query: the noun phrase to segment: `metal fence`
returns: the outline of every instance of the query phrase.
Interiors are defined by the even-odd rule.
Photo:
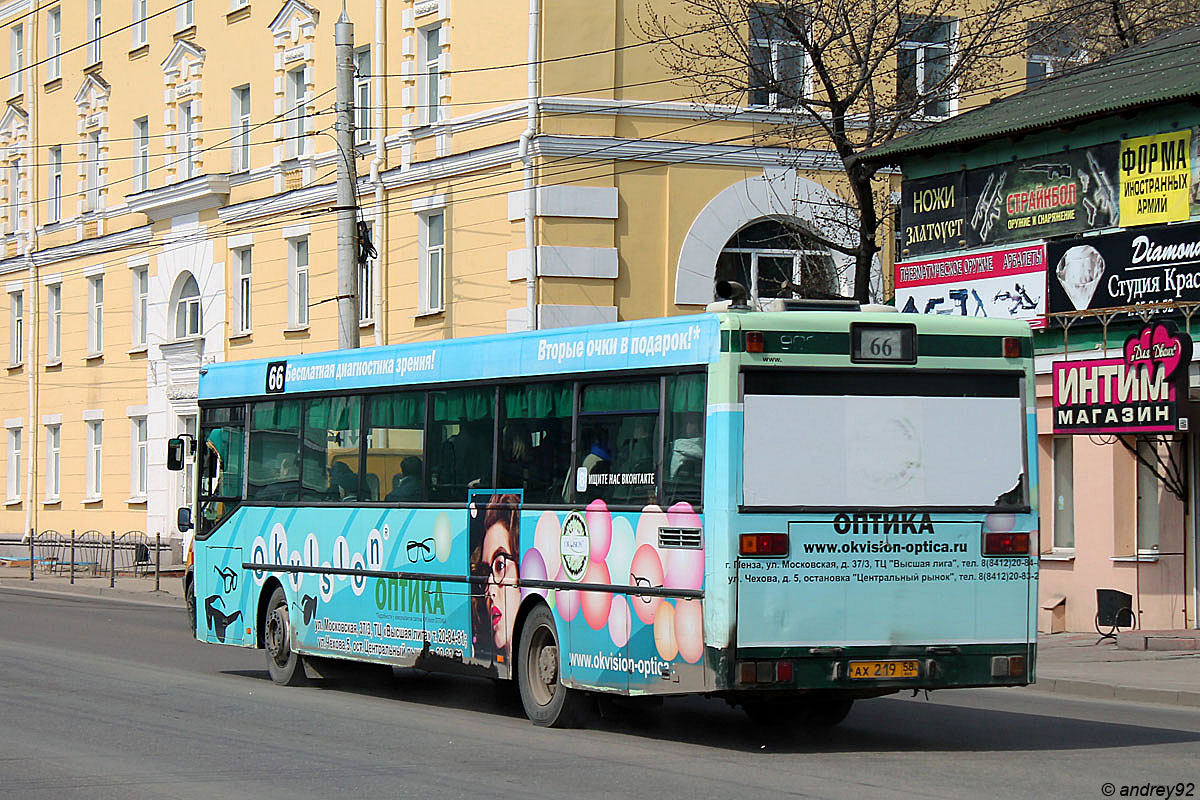
[[[28,547],[29,580],[34,581],[39,573],[46,575],[66,575],[73,584],[77,575],[91,577],[108,577],[110,587],[115,585],[117,574],[154,577],[156,590],[160,589],[164,553],[171,550],[170,543],[163,543],[161,534],[147,535],[144,531],[132,530],[119,534],[115,531],[104,532],[95,529],[80,532],[75,530],[67,532],[47,530],[16,539],[9,539],[1,543]]]

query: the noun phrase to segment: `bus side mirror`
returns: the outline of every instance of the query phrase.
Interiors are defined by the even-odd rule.
[[[186,455],[186,445],[185,440],[181,437],[176,437],[169,440],[167,444],[167,469],[170,471],[183,471]]]
[[[185,533],[193,528],[190,508],[185,506],[177,509],[177,516],[176,527],[180,532]]]

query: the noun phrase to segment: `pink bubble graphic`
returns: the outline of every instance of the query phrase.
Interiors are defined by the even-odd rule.
[[[633,528],[627,517],[623,516],[615,516],[612,522],[612,541],[605,561],[614,583],[621,584],[627,584],[631,564],[635,549],[635,536]]]
[[[664,601],[659,608],[654,621],[654,637],[656,648],[660,657],[667,662],[672,661],[679,652],[675,629],[675,610],[669,602]]]
[[[588,592],[580,592],[580,603],[585,621],[594,630],[599,630],[605,627],[609,618],[613,596],[609,591],[592,591]],[[589,566],[583,582],[598,584],[606,584],[610,583],[607,567],[602,562],[592,561]]]
[[[669,524],[673,527],[702,528],[702,524],[701,519],[690,504],[686,502],[680,502],[673,505],[668,509],[667,514]]]
[[[642,511],[637,523],[635,538],[635,551],[643,545],[649,545],[657,551],[659,538],[659,528],[671,526],[667,515],[658,505],[647,505]],[[665,551],[659,551],[658,555],[664,569],[668,563],[670,554]]]
[[[558,611],[563,620],[569,622],[574,619],[580,608],[579,592],[574,590],[555,589],[555,603]],[[569,579],[561,569],[556,579],[559,582],[569,582]]]
[[[1009,513],[994,513],[986,516],[985,521],[985,530],[991,532],[1009,532],[1014,529],[1016,521],[1016,515]]]
[[[658,553],[654,547],[648,544],[642,544],[635,552],[630,569],[630,586],[662,587],[664,583],[664,573]],[[653,624],[657,610],[662,601],[662,597],[636,596],[631,597],[637,617],[645,624]]]
[[[545,511],[539,516],[534,535],[534,547],[539,551],[548,570],[553,571],[558,568],[560,561],[560,550],[561,524],[556,514],[551,511]]]
[[[547,569],[541,554],[535,549],[529,549],[521,562],[519,574],[520,580],[547,580]],[[542,588],[521,588],[521,595],[522,599],[532,594],[536,594],[545,598],[549,590]]]
[[[590,559],[597,561],[604,561],[609,551],[612,534],[612,517],[604,500],[595,498],[586,508],[585,517],[588,533]]]
[[[676,605],[674,616],[674,630],[680,655],[686,662],[694,664],[699,662],[703,656],[704,647],[702,603],[698,600],[679,600]]]
[[[608,621],[608,629],[612,640],[615,646],[624,647],[628,642],[631,630],[631,616],[628,603],[624,597],[617,596],[613,598]]]
[[[673,551],[665,577],[665,586],[674,589],[688,589],[697,590],[702,588],[704,577],[704,551],[700,549],[678,549]]]

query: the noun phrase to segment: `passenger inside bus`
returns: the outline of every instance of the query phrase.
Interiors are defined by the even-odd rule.
[[[415,456],[408,456],[401,460],[399,473],[394,476],[392,490],[386,495],[385,500],[389,502],[419,502],[422,498],[422,460]]]

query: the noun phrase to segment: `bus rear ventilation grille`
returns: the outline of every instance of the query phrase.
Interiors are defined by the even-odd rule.
[[[702,536],[701,529],[695,528],[660,527],[658,535],[660,548],[700,549],[702,545]]]

